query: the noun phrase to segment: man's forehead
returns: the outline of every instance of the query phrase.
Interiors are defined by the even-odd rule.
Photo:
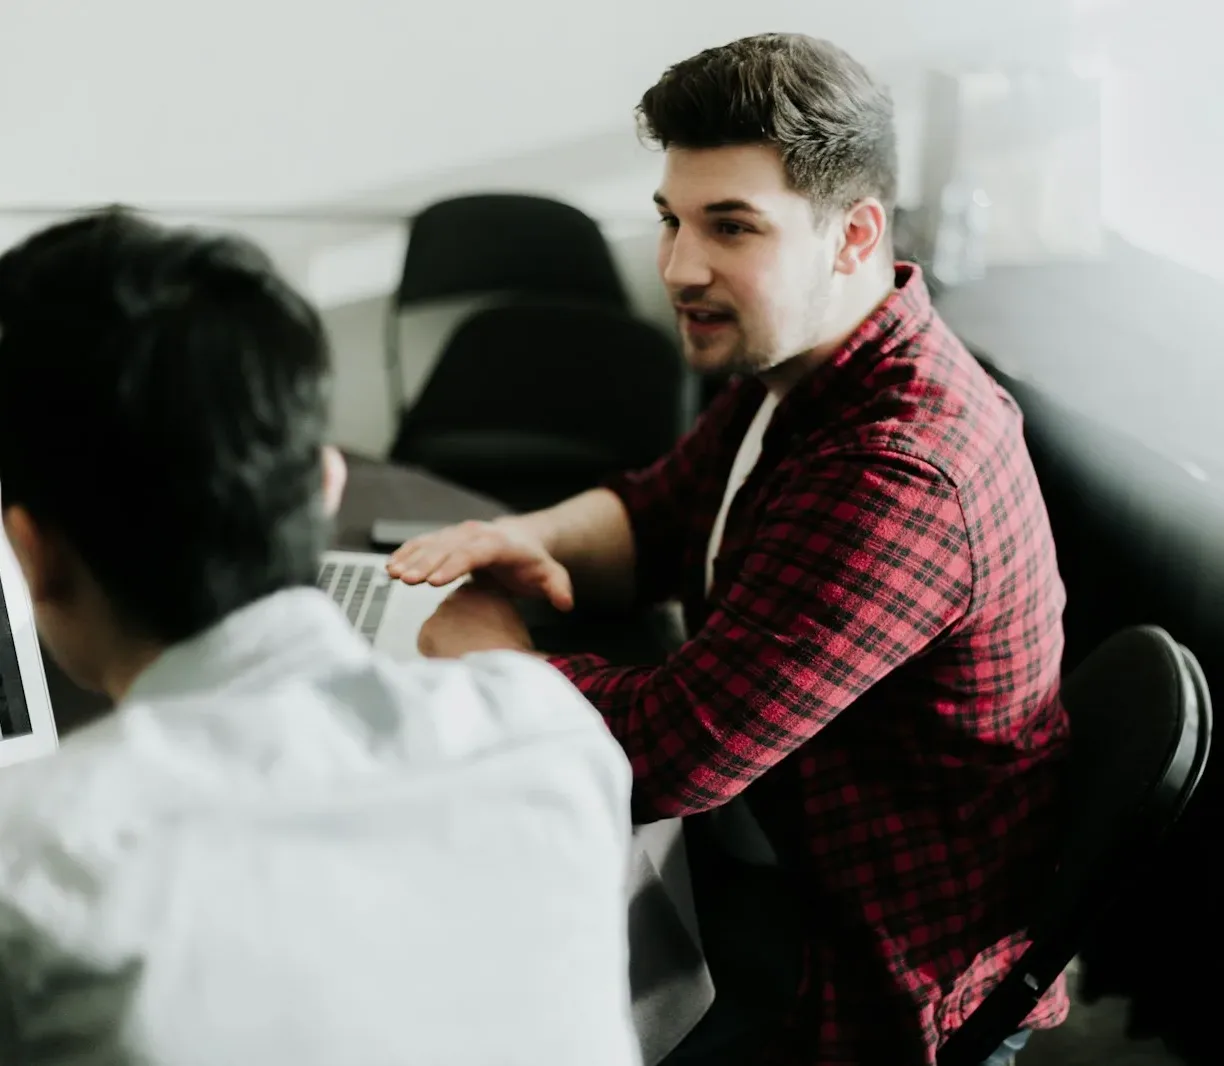
[[[772,147],[751,145],[703,149],[672,148],[667,151],[663,174],[654,200],[662,205],[678,210],[741,211],[768,213],[797,194],[790,185],[779,154]]]

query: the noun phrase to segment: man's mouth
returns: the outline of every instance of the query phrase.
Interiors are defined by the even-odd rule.
[[[734,316],[729,312],[707,310],[695,308],[682,308],[678,309],[686,325],[693,328],[702,329],[710,329],[727,325],[734,321]]]

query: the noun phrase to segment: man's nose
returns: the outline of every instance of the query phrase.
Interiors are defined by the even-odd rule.
[[[666,286],[673,291],[692,287],[705,288],[712,282],[712,271],[702,241],[690,231],[681,228],[675,235],[661,258],[661,276]]]

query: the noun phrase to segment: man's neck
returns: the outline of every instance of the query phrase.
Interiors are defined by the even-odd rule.
[[[781,397],[798,381],[839,351],[862,325],[895,292],[895,280],[891,268],[886,275],[873,276],[847,293],[836,314],[830,318],[826,330],[826,337],[815,347],[761,373],[760,378],[770,391]]]
[[[136,681],[166,649],[162,646],[152,642],[124,640],[108,659],[100,680],[102,690],[116,705],[124,699]]]
[[[139,677],[152,665],[164,649],[146,644],[141,651],[129,645],[125,651],[110,649],[103,661],[104,665],[92,672],[88,678],[77,678],[89,689],[106,698],[104,702],[96,702],[92,700],[72,701],[71,710],[58,709],[56,715],[57,732],[64,737],[91,725],[110,712],[113,707],[124,700]]]

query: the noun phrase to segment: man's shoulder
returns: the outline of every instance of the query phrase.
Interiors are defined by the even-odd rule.
[[[927,328],[879,361],[865,380],[859,405],[832,432],[813,435],[827,449],[852,449],[861,453],[906,456],[935,472],[958,490],[1005,463],[1013,451],[1024,448],[1021,416],[1014,402],[990,377],[964,345],[935,315]]]
[[[34,822],[51,823],[60,811],[88,804],[91,791],[100,775],[125,775],[114,753],[121,744],[113,715],[108,713],[101,718],[63,738],[55,751],[0,769],[0,835],[19,825]]]
[[[112,876],[123,867],[125,843],[135,822],[133,801],[141,786],[115,741],[114,722],[108,717],[65,739],[56,752],[0,771],[0,940],[8,942],[23,929],[58,928],[68,934],[89,914]]]
[[[536,765],[541,775],[563,774],[563,766],[580,766],[611,794],[627,797],[631,777],[626,757],[595,708],[561,672],[540,657],[515,651],[490,651],[470,654],[458,660],[420,660],[409,663],[375,659],[376,684],[387,696],[398,718],[387,744],[410,771],[414,764],[445,760],[458,765],[499,759],[519,767]],[[359,696],[352,707],[359,719],[363,715]]]
[[[462,660],[398,662],[376,656],[251,690],[127,705],[65,739],[56,753],[0,771],[0,886],[15,854],[36,852],[57,840],[86,841],[92,855],[104,841],[187,810],[204,816],[215,806],[260,802],[266,794],[284,798],[341,779],[365,782],[400,780],[448,766],[455,781],[477,763],[519,767],[496,772],[509,790],[528,773],[550,774],[552,765],[568,762],[584,766],[605,789],[627,794],[629,777],[623,755],[592,705],[556,670],[538,658],[510,651],[471,655]]]
[[[483,717],[500,732],[521,736],[563,733],[603,735],[607,732],[597,711],[560,672],[539,656],[509,650],[473,653],[456,660],[376,661],[375,670],[382,683],[392,689],[401,714],[408,718],[425,714],[452,715],[465,712]]]

